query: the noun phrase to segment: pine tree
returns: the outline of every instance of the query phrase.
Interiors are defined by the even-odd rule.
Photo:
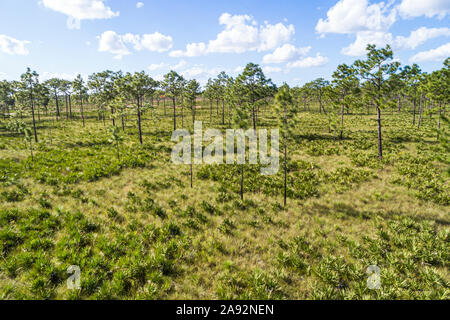
[[[286,83],[283,86],[279,88],[278,92],[275,97],[276,107],[277,107],[276,111],[278,116],[279,122],[279,126],[281,130],[281,134],[284,151],[284,205],[286,208],[287,200],[287,179],[288,147],[288,143],[293,137],[295,125],[297,121],[296,116],[298,109],[294,103],[292,91]]]
[[[389,45],[381,49],[376,49],[376,45],[367,45],[367,56],[366,60],[357,60],[354,65],[357,69],[360,77],[370,84],[365,87],[366,93],[374,100],[377,111],[378,143],[378,155],[380,160],[383,160],[382,137],[381,114],[383,108],[385,108],[388,104],[384,96],[388,94],[390,89],[389,81],[392,75],[395,74],[399,66],[399,62],[393,62],[393,53]]]

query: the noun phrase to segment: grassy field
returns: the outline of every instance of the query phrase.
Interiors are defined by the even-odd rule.
[[[246,165],[244,202],[239,199],[239,166],[194,165],[194,183],[191,189],[189,165],[175,165],[170,162],[172,122],[169,109],[165,118],[161,108],[156,115],[145,114],[143,124],[144,144],[140,146],[134,119],[127,119],[119,162],[114,145],[108,142],[110,121],[98,121],[92,113],[83,128],[80,120],[55,119],[42,116],[38,126],[39,143],[34,146],[33,160],[21,135],[10,134],[0,123],[0,299],[351,299],[448,299],[450,294],[449,251],[449,187],[448,155],[436,141],[436,118],[425,115],[420,129],[411,125],[411,114],[384,112],[383,119],[384,161],[379,161],[377,155],[376,115],[346,114],[344,140],[335,140],[328,129],[328,117],[314,110],[300,113],[295,139],[289,146],[288,206],[282,207],[283,175],[261,176],[256,165]],[[77,264],[81,270],[81,290],[69,290],[66,285],[67,267]],[[367,267],[377,265],[381,272],[381,289],[367,289]],[[206,107],[198,112],[197,119],[204,120],[204,127],[226,128],[214,109],[214,123],[209,126],[209,111]],[[276,122],[273,114],[266,110],[259,120],[259,127],[273,127]],[[185,110],[184,127],[192,127],[191,115]]]

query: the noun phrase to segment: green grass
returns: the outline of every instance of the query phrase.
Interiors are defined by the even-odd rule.
[[[186,165],[173,165],[170,160],[172,123],[169,110],[166,117],[161,109],[156,120],[145,114],[143,123],[144,145],[140,146],[134,117],[127,118],[120,162],[113,147],[108,141],[109,120],[104,124],[92,114],[83,129],[80,120],[53,120],[45,116],[38,124],[39,143],[34,146],[34,162],[21,136],[6,132],[3,120],[0,125],[0,299],[449,299],[449,174],[448,157],[436,140],[436,118],[425,118],[421,129],[412,126],[409,114],[383,114],[384,160],[380,161],[377,156],[375,115],[346,115],[344,141],[336,140],[328,128],[328,117],[314,112],[301,112],[295,136],[289,145],[288,186],[288,206],[281,206],[284,179],[282,170],[275,176],[260,176],[258,165],[245,165],[244,201],[240,201],[240,168],[236,166],[194,165],[194,187],[190,189],[190,168]],[[375,264],[381,268],[381,290],[367,289],[367,267]],[[70,264],[81,268],[81,290],[69,290],[66,284]],[[271,127],[277,122],[267,109],[259,118],[260,126]],[[197,119],[204,120],[203,128],[209,127],[209,109],[198,110]],[[226,129],[220,123],[221,118],[214,109],[215,120],[211,127]],[[185,108],[184,126],[192,127],[190,116]]]

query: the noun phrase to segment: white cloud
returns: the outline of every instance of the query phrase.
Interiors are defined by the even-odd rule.
[[[301,57],[305,55],[310,51],[311,47],[297,48],[291,44],[286,44],[276,49],[273,53],[265,55],[263,58],[263,63],[280,63],[289,62],[295,60],[297,60]]]
[[[366,54],[366,48],[368,44],[374,44],[379,47],[389,44],[395,49],[413,49],[429,40],[436,37],[449,35],[449,28],[429,28],[423,27],[416,30],[412,31],[408,37],[402,36],[393,37],[389,30],[396,20],[398,11],[403,18],[414,17],[424,15],[430,17],[436,15],[441,18],[445,17],[450,11],[450,2],[447,0],[402,0],[400,5],[393,7],[394,1],[390,0],[386,3],[382,2],[372,4],[367,0],[339,0],[333,7],[328,10],[326,19],[319,19],[315,29],[322,37],[327,33],[352,34],[356,36],[355,41],[341,50],[342,54],[353,56],[361,56]]]
[[[119,11],[115,12],[109,7],[104,4],[105,0],[42,0],[41,3],[46,7],[50,9],[64,14],[68,16],[67,25],[69,29],[79,29],[81,20],[107,19],[119,16]]]
[[[175,70],[186,79],[196,79],[202,85],[206,84],[208,79],[216,77],[221,71],[225,71],[227,73],[231,75],[235,75],[243,71],[245,67],[239,66],[233,69],[231,68],[223,68],[221,67],[209,68],[202,64],[189,65],[186,60],[180,60],[177,64],[173,65],[166,63],[151,64],[148,68],[151,71],[161,70],[157,75],[151,76],[158,81],[163,80],[164,76],[165,70]],[[277,72],[282,70],[279,68],[275,68],[269,67],[269,72]],[[160,69],[166,69],[163,71]]]
[[[170,50],[173,46],[173,40],[171,36],[165,36],[158,32],[156,32],[152,34],[144,34],[142,37],[141,41],[141,45],[144,49],[161,53]]]
[[[392,43],[392,34],[380,31],[364,31],[362,32],[358,32],[355,42],[348,46],[342,49],[341,52],[346,55],[353,56],[361,56],[366,54],[366,48],[368,44],[375,44],[378,48],[386,45]]]
[[[187,64],[188,63],[184,60],[181,60],[178,64],[171,66],[170,65],[170,69],[175,70],[180,69],[186,66]]]
[[[184,52],[181,50],[174,50],[169,53],[169,56],[172,57],[177,58],[185,56],[185,52]]]
[[[28,55],[29,53],[28,49],[25,46],[30,43],[30,41],[22,40],[18,40],[9,36],[4,35],[0,34],[0,52],[2,52],[11,55]]]
[[[278,67],[266,66],[262,68],[263,72],[268,74],[271,73],[277,73],[282,71],[282,68]]]
[[[147,68],[151,71],[153,71],[164,68],[168,65],[165,63],[160,63],[158,64],[152,64]]]
[[[163,35],[158,32],[152,34],[136,35],[129,33],[124,35],[120,35],[113,31],[105,31],[99,38],[99,52],[109,52],[115,54],[117,59],[121,59],[122,57],[131,53],[125,44],[131,43],[134,49],[138,51],[145,49],[149,51],[162,53],[171,49],[173,45],[173,41],[172,37]]]
[[[142,50],[141,39],[140,35],[136,35],[129,33],[124,34],[126,35],[120,35],[121,40],[125,43],[129,43],[133,45],[134,49],[138,51]]]
[[[108,52],[114,54],[116,59],[120,59],[124,56],[130,54],[130,52],[123,42],[123,37],[119,35],[113,31],[104,31],[99,38],[99,45],[98,52]]]
[[[169,56],[174,57],[192,57],[201,56],[207,54],[207,48],[205,43],[199,42],[201,43],[192,43],[187,45],[186,47],[186,51],[184,52],[181,50],[175,50],[171,52],[170,52]]]
[[[321,56],[318,52],[315,57],[309,57],[303,58],[293,62],[288,63],[287,66],[288,69],[295,68],[305,68],[322,66],[328,62],[328,58],[326,57]]]
[[[327,33],[348,34],[356,35],[355,41],[347,47],[343,48],[341,52],[346,55],[355,56],[365,55],[367,44],[374,44],[378,46],[382,46],[393,43],[393,36],[388,31],[395,22],[397,18],[397,10],[392,7],[394,1],[382,2],[372,4],[367,0],[339,0],[333,7],[328,10],[326,19],[319,19],[316,27],[316,31],[323,36]]]
[[[432,61],[436,61],[440,62],[445,60],[446,58],[450,56],[450,42],[447,43],[437,48],[429,50],[430,51],[423,51],[416,54],[410,59],[411,62]]]
[[[262,51],[271,50],[281,45],[281,44],[289,42],[291,38],[295,33],[295,29],[293,25],[286,26],[281,23],[275,25],[271,25],[267,23],[263,26],[262,26],[260,30],[260,45],[257,51]]]
[[[421,16],[425,16],[430,18],[436,16],[440,19],[444,18],[448,14],[450,14],[450,1],[446,0],[402,0],[401,4],[398,7],[400,14],[403,18],[412,18]]]
[[[209,42],[208,51],[216,53],[242,53],[247,51],[254,50],[259,47],[259,32],[257,27],[255,26],[256,22],[249,15],[235,15],[233,16],[228,13],[223,13],[219,19],[219,23],[226,26],[224,30],[218,34],[216,39]]]
[[[422,27],[410,33],[409,37],[399,36],[396,37],[395,42],[396,47],[401,48],[405,48],[414,49],[418,46],[424,43],[428,40],[434,38],[442,36],[450,36],[450,28],[430,28]]]
[[[0,79],[6,79],[7,78],[7,74],[3,72],[0,72]]]
[[[385,31],[389,29],[392,24],[396,21],[396,10],[392,10],[388,12],[390,8],[390,4],[387,5],[383,2],[373,4],[369,4],[368,0],[341,0],[327,12],[327,19],[319,19],[319,20],[316,26],[316,31],[321,34],[329,33],[350,34],[362,31]]]
[[[138,51],[145,49],[149,51],[157,52],[161,53],[167,51],[171,49],[173,45],[173,40],[171,36],[165,36],[158,32],[151,34],[137,35],[129,33],[122,36],[123,42],[133,44],[134,49]]]
[[[197,43],[191,43],[187,45],[185,51],[177,50],[171,52],[169,56],[176,57],[192,57],[205,55],[209,53],[243,53],[249,51],[265,51],[272,50],[290,41],[291,37],[295,34],[295,29],[293,25],[285,25],[281,23],[272,25],[267,22],[263,25],[259,26],[257,22],[249,15],[232,15],[228,13],[223,13],[219,19],[219,24],[224,26],[224,30],[220,32],[214,40],[210,40],[207,44],[203,42]]]
[[[414,49],[428,40],[434,38],[441,36],[450,36],[450,28],[430,28],[422,27],[413,31],[412,31],[408,37],[402,36],[393,37],[391,33],[380,31],[363,31],[356,33],[356,40],[351,44],[340,51],[344,54],[351,56],[362,56],[366,54],[366,48],[368,44],[374,44],[379,47],[382,47],[389,44],[395,49]]]
[[[144,3],[142,2],[137,2],[136,4],[136,8],[138,8],[138,9],[143,7],[144,5]]]

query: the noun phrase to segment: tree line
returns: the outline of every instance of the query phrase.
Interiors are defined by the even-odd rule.
[[[197,102],[199,97],[208,103],[210,124],[214,117],[221,124],[243,129],[257,129],[262,112],[274,105],[284,143],[285,167],[286,172],[287,144],[293,134],[296,119],[295,114],[301,111],[311,111],[311,105],[318,105],[318,112],[328,117],[328,131],[337,139],[344,139],[345,129],[345,116],[357,112],[370,114],[374,109],[377,119],[377,143],[379,160],[383,159],[382,116],[384,112],[399,113],[406,109],[411,115],[411,124],[420,128],[425,114],[437,114],[436,133],[439,140],[441,120],[449,99],[449,78],[450,58],[446,59],[442,68],[431,73],[423,72],[417,64],[403,66],[393,58],[393,52],[388,44],[384,49],[368,44],[366,58],[355,61],[352,65],[342,64],[337,67],[330,80],[320,78],[300,86],[290,88],[286,83],[279,88],[266,76],[258,64],[249,63],[240,75],[234,78],[222,71],[215,79],[209,79],[203,89],[197,79],[187,80],[175,71],[171,71],[165,75],[162,81],[157,81],[143,71],[132,73],[115,72],[108,70],[90,75],[87,82],[79,75],[72,81],[56,78],[40,82],[38,73],[28,68],[17,81],[0,81],[0,105],[8,130],[23,134],[32,151],[32,140],[37,143],[39,136],[36,123],[40,121],[42,116],[50,116],[56,121],[81,120],[83,128],[86,124],[86,106],[93,106],[98,120],[104,122],[111,121],[114,144],[118,146],[120,140],[118,127],[124,130],[128,115],[133,114],[137,117],[137,131],[140,144],[143,144],[142,114],[163,108],[165,116],[172,117],[174,130],[185,127],[185,109],[190,112],[192,125],[196,120]],[[33,126],[28,126],[23,119],[31,115]]]

